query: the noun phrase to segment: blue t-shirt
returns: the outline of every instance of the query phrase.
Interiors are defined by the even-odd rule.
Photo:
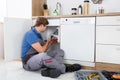
[[[39,42],[40,39],[42,39],[42,37],[40,33],[38,32],[37,31],[33,26],[31,29],[31,30],[26,33],[23,40],[22,47],[22,55],[21,56],[22,58],[25,57],[25,56],[29,50],[29,48],[30,50],[32,46],[31,45],[37,42]]]

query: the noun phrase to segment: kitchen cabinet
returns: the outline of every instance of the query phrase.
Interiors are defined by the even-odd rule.
[[[120,46],[112,45],[97,45],[96,53],[97,57],[97,62],[101,62],[108,63],[120,64]]]
[[[110,26],[117,25],[119,26],[120,24],[120,16],[104,16],[102,17],[97,17],[97,21],[96,22],[97,26],[103,25],[103,26],[107,25],[105,26],[110,25],[108,26],[112,25]]]
[[[96,22],[97,22],[96,25],[96,62],[102,62],[116,64],[120,64],[120,16],[109,16],[105,17],[97,17]]]
[[[97,34],[96,35],[96,39],[97,43],[108,44],[112,44],[115,45],[113,44],[120,45],[120,26],[114,26],[116,25],[111,26],[107,25],[108,26],[97,26],[96,30]]]
[[[42,5],[47,1],[45,0],[8,0],[6,1],[7,9],[7,17],[23,18],[31,18],[33,16],[38,16],[43,15],[43,9]]]
[[[67,19],[62,19],[58,18],[48,19],[48,20],[50,23],[47,28],[47,29],[42,35],[46,36],[43,38],[44,40],[50,38],[51,35],[57,30],[58,30],[58,34],[56,35],[58,39],[58,46],[56,47],[59,47],[65,51],[65,59],[69,60],[71,64],[72,62],[75,63],[81,62],[80,63],[80,64],[89,66],[90,65],[94,65],[90,63],[94,63],[94,59],[95,41],[95,17],[90,17],[86,18],[69,18],[68,21],[76,21],[70,26],[64,26],[62,22],[63,21]],[[4,35],[4,56],[6,61],[17,59],[21,57],[21,50],[22,40],[25,33],[27,31],[34,25],[35,21],[35,19],[30,19],[12,18],[5,18]],[[80,26],[78,25],[81,24]],[[79,22],[81,23],[78,23]]]

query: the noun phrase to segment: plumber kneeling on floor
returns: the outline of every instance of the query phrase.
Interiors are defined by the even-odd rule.
[[[50,50],[49,48],[53,45],[57,43],[54,38],[52,38],[46,41],[43,40],[41,33],[45,31],[46,29],[46,27],[49,23],[47,19],[43,17],[38,17],[36,20],[36,22],[34,26],[27,32],[26,33],[23,40],[22,47],[22,57],[21,55],[22,59],[23,67],[25,70],[32,71],[40,70],[41,68],[41,75],[44,76],[54,78],[58,77],[62,74],[66,72],[71,72],[76,71],[81,69],[81,66],[78,64],[71,64],[73,65],[64,64],[63,59],[64,61],[64,51],[60,49],[54,49]]]

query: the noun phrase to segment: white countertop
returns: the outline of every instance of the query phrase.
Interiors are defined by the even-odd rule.
[[[67,15],[55,16],[34,16],[32,17],[33,19],[39,17],[54,18],[67,18],[80,17],[91,17],[104,16],[120,16],[120,12],[115,12],[113,13],[98,14],[94,14],[84,15]]]

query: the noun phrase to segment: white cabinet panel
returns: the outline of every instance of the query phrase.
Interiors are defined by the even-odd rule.
[[[3,59],[4,50],[4,46],[3,41],[4,43],[3,39],[4,41],[3,36],[3,30],[4,26],[3,28],[3,23],[0,23],[0,59]]]
[[[60,19],[56,19],[52,18],[54,19],[48,19],[49,23],[48,26],[60,26]],[[35,24],[36,20],[37,19],[33,19],[33,26]]]
[[[108,44],[120,44],[120,26],[97,26],[96,29],[96,41],[97,43]]]
[[[71,25],[62,25],[61,27],[61,31],[60,29],[61,33],[61,37],[60,42],[61,42],[60,46],[65,52],[65,59],[77,60],[82,61],[94,62],[94,31],[95,31],[94,27],[95,29],[94,25],[89,25],[91,24],[87,25],[83,25],[79,26],[79,24],[75,24],[73,25],[69,24]]]
[[[97,21],[96,25],[120,25],[120,16],[107,16],[103,17],[97,17],[97,20],[96,23]]]
[[[71,23],[71,25],[75,24],[79,24],[86,25],[91,24],[95,25],[95,17],[82,17],[78,18],[61,18],[61,25],[65,24],[66,25],[70,25]]]
[[[21,48],[23,37],[26,31],[27,31],[31,28],[32,22],[33,21],[29,19],[25,19],[13,18],[5,18],[4,34],[4,54],[5,60],[10,60],[17,59],[21,57]]]
[[[110,45],[97,45],[96,52],[96,61],[99,62],[104,62],[109,63],[120,64],[120,46]]]
[[[48,27],[49,26],[60,26],[60,19],[48,19],[49,23]]]

